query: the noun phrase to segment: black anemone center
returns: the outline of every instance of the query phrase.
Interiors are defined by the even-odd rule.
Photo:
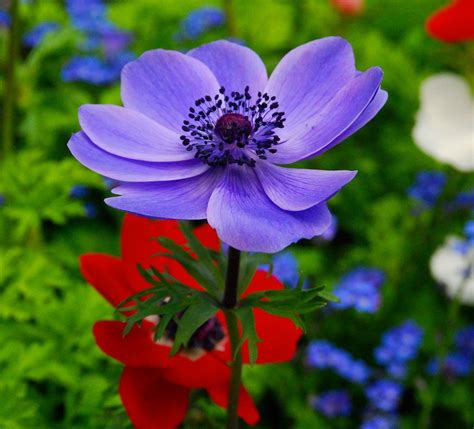
[[[226,113],[218,119],[215,126],[215,130],[222,139],[227,143],[240,142],[249,137],[252,131],[252,126],[248,118],[238,113]]]
[[[213,351],[217,345],[225,336],[222,326],[217,317],[213,317],[199,327],[189,340],[187,346],[188,349],[192,349],[201,348],[207,351]],[[171,340],[174,340],[177,332],[177,324],[173,319],[167,326],[165,332],[166,337]]]

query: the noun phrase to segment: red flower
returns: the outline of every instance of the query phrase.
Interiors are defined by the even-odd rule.
[[[445,42],[460,42],[474,39],[474,0],[454,0],[452,3],[440,9],[428,18],[426,25],[428,33],[433,37],[441,40]]]
[[[363,11],[364,7],[364,0],[331,0],[331,3],[335,9],[339,12],[344,15],[354,15],[354,16],[359,14]]]
[[[124,405],[131,420],[137,429],[173,429],[182,422],[187,410],[189,393],[192,388],[204,388],[215,403],[223,407],[227,405],[230,370],[228,363],[230,359],[230,348],[225,321],[222,312],[218,312],[217,316],[197,331],[194,349],[183,350],[173,357],[169,357],[170,341],[153,341],[153,322],[145,320],[141,327],[135,326],[128,335],[123,336],[124,322],[116,321],[100,321],[95,324],[93,330],[98,346],[107,354],[125,365],[121,378],[119,391]],[[166,270],[189,287],[202,289],[200,285],[188,274],[180,264],[169,258],[153,255],[164,250],[152,237],[167,237],[179,244],[184,244],[185,240],[176,221],[154,221],[132,215],[125,215],[121,239],[122,254],[121,258],[103,254],[83,254],[80,260],[82,276],[114,306],[129,296],[151,286],[141,276],[136,268],[137,263],[148,269],[151,265],[162,271]],[[294,355],[301,332],[290,320],[268,314],[259,309],[254,309],[257,333],[263,341],[257,345],[259,351],[257,363],[281,362],[290,360]],[[259,419],[259,414],[248,392],[241,386],[238,408],[239,416],[253,426]],[[244,295],[260,290],[283,289],[282,285],[276,278],[258,270]],[[214,230],[206,224],[193,230],[196,236],[208,248],[219,250],[219,241]],[[248,348],[243,346],[244,362],[248,363]]]

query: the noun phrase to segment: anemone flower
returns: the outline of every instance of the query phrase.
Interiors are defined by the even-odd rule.
[[[426,26],[427,30],[430,35],[435,38],[447,42],[460,42],[474,39],[474,27],[473,23],[474,11],[474,2],[471,0],[455,0],[446,6],[438,10],[427,19]]]
[[[263,61],[250,49],[227,41],[217,41],[194,49],[186,54],[159,49],[150,51],[124,67],[121,78],[121,94],[124,107],[109,105],[85,105],[80,108],[79,119],[82,131],[73,135],[68,145],[73,155],[88,168],[123,183],[112,191],[120,196],[106,199],[106,203],[115,208],[149,217],[169,219],[207,219],[224,243],[243,251],[275,252],[300,239],[321,235],[331,225],[331,215],[325,202],[356,175],[355,171],[330,171],[286,168],[278,166],[318,156],[351,135],[372,119],[385,103],[388,94],[381,90],[382,70],[375,66],[362,73],[355,69],[353,52],[349,42],[337,37],[329,37],[307,43],[289,52],[279,63],[269,79]]]
[[[474,171],[474,129],[473,125],[474,117],[474,102],[468,82],[460,76],[452,73],[441,73],[430,77],[423,82],[420,92],[420,107],[416,117],[416,123],[412,133],[414,141],[421,150],[439,161],[447,163],[461,171]]]
[[[93,330],[98,346],[107,354],[125,365],[121,378],[119,390],[122,401],[133,424],[139,429],[174,429],[184,420],[191,389],[200,388],[205,389],[213,401],[220,406],[226,407],[231,370],[228,364],[231,359],[226,323],[221,311],[216,316],[200,327],[193,335],[187,347],[174,356],[169,355],[176,329],[172,323],[168,325],[164,336],[155,342],[153,332],[156,321],[153,316],[143,322],[140,328],[137,324],[127,336],[122,335],[126,323],[118,321],[100,321],[95,324]],[[133,294],[150,287],[137,271],[137,263],[148,269],[152,265],[161,271],[167,271],[191,288],[202,288],[175,260],[161,256],[152,256],[165,250],[151,237],[167,237],[181,245],[185,244],[185,239],[176,221],[155,221],[126,214],[123,226],[121,240],[122,254],[120,258],[104,254],[86,254],[81,257],[81,271],[86,280],[114,306]],[[257,333],[263,341],[258,344],[258,363],[283,362],[293,358],[301,331],[288,319],[268,314],[259,309],[254,309]],[[260,416],[248,392],[241,385],[238,408],[239,415],[249,424],[255,424]],[[284,287],[276,278],[258,270],[244,295],[261,290],[280,289]],[[207,225],[195,228],[194,233],[204,246],[219,251],[219,241],[215,231]],[[248,347],[243,346],[243,361],[249,363]]]

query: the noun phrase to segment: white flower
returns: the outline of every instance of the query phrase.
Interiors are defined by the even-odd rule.
[[[452,236],[447,238],[446,243],[435,252],[432,257],[430,263],[431,272],[433,276],[437,281],[445,286],[446,294],[451,298],[455,298],[459,293],[461,302],[467,304],[474,305],[474,246],[465,240]]]
[[[416,122],[413,132],[413,138],[418,147],[426,153],[439,161],[450,164],[455,168],[462,171],[474,171],[474,100],[471,94],[469,84],[461,77],[451,73],[441,73],[426,79],[421,86],[420,97],[420,107],[416,117]]]

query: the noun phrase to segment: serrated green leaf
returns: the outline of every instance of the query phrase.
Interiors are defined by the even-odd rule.
[[[248,341],[249,359],[250,364],[255,364],[258,357],[258,350],[257,343],[262,341],[258,336],[255,325],[255,320],[253,312],[251,308],[247,307],[248,308],[240,308],[234,311],[241,323],[242,331],[241,338],[237,347],[234,353],[234,359],[236,354],[242,346],[246,340]]]

